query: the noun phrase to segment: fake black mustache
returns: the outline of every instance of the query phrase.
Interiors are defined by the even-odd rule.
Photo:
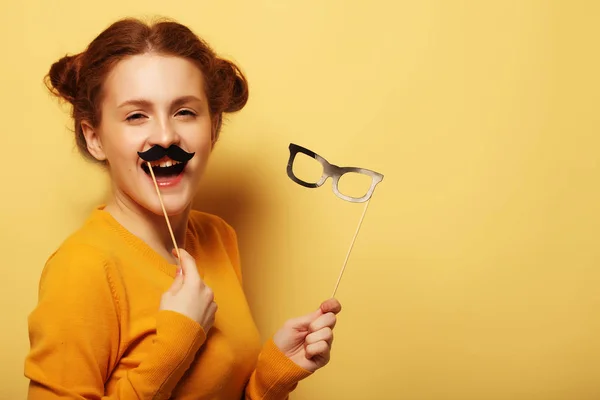
[[[138,152],[139,157],[148,162],[156,161],[161,159],[166,156],[170,158],[175,161],[182,162],[187,162],[193,157],[195,153],[189,153],[185,151],[176,145],[172,145],[166,149],[160,145],[156,145],[144,152]]]

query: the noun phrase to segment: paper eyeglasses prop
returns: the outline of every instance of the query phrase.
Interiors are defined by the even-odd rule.
[[[341,167],[331,163],[323,157],[308,149],[290,142],[289,149],[289,157],[287,165],[287,175],[291,180],[300,185],[309,188],[320,188],[330,177],[332,180],[332,189],[336,196],[346,201],[357,203],[361,203],[366,202],[365,206],[349,248],[333,292],[332,297],[334,297],[336,293],[343,274],[345,270],[350,254],[355,242],[368,207],[369,202],[378,183],[382,181],[384,176],[377,172],[368,169],[356,167]],[[358,174],[370,178],[370,184],[367,189],[360,192],[362,195],[359,196],[347,194],[344,190],[340,190],[340,182],[341,178],[350,175]],[[297,176],[301,175],[294,170],[294,167],[297,163],[299,153],[317,161],[320,165],[322,172],[319,178],[315,179],[310,179]]]
[[[341,167],[330,163],[323,157],[310,150],[296,144],[290,143],[289,148],[290,153],[287,168],[287,173],[291,180],[307,188],[316,188],[320,187],[326,182],[328,178],[332,178],[332,188],[334,193],[340,198],[347,201],[359,203],[368,201],[371,197],[377,184],[383,180],[383,175],[374,171],[363,168],[355,167]],[[297,159],[298,154],[303,154],[316,160],[320,165],[322,169],[322,174],[319,179],[310,182],[297,176],[294,171],[294,163]],[[352,196],[342,193],[339,187],[340,179],[345,176],[349,176],[346,174],[359,174],[371,178],[370,186],[362,196]]]

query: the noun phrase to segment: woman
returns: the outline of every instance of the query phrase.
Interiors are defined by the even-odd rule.
[[[53,64],[47,77],[51,92],[72,104],[76,142],[84,155],[105,165],[111,178],[112,194],[107,203],[94,210],[82,227],[72,234],[47,261],[41,278],[38,305],[28,318],[31,349],[25,361],[25,375],[30,379],[29,399],[75,398],[80,399],[286,399],[297,383],[328,363],[337,314],[342,309],[336,299],[328,299],[313,313],[290,320],[262,346],[242,289],[242,276],[235,231],[224,221],[213,215],[191,210],[192,200],[220,130],[223,113],[240,111],[248,99],[247,81],[235,65],[220,58],[186,27],[171,21],[147,25],[135,19],[124,19],[108,27],[81,54],[63,57]],[[155,175],[179,250],[178,260],[151,174]],[[152,159],[150,170],[144,159]]]

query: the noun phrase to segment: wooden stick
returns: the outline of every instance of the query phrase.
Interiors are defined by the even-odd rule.
[[[350,246],[347,253],[343,266],[341,270],[332,295],[331,297],[334,298],[336,293],[343,274],[345,270],[351,251],[354,245],[356,239],[358,235],[361,225],[366,213],[370,200],[370,198],[366,203],[364,209],[353,238]]]
[[[169,231],[172,239],[175,250],[177,254],[177,262],[180,266],[181,259],[178,245],[177,244],[172,230],[168,216],[165,209],[157,182],[150,162],[147,162],[148,167],[156,189],[157,193],[162,209]]]

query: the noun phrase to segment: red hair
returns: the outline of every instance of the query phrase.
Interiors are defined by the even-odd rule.
[[[78,54],[64,56],[53,64],[45,79],[48,89],[55,95],[71,104],[77,146],[84,156],[92,158],[87,149],[80,122],[84,120],[97,127],[101,117],[102,85],[107,75],[114,66],[125,57],[152,52],[186,58],[196,64],[203,73],[210,112],[213,117],[219,118],[217,136],[220,130],[222,114],[239,111],[244,107],[248,99],[248,84],[246,78],[235,64],[217,56],[210,46],[185,26],[176,22],[165,20],[150,24],[131,18],[116,21],[97,36],[88,46],[86,50]]]

